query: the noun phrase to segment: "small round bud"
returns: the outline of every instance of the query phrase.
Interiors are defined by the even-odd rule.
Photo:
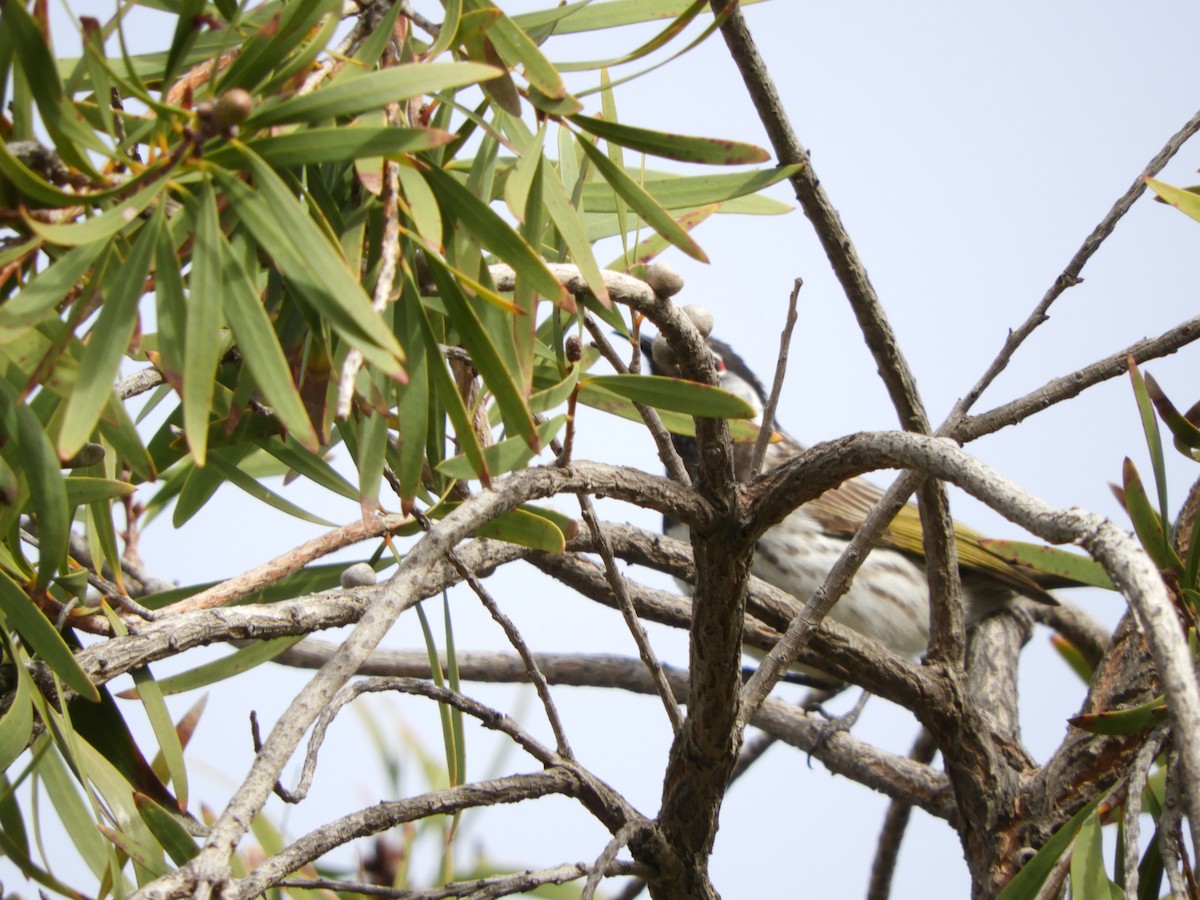
[[[212,108],[213,120],[217,126],[223,129],[235,127],[245,121],[253,110],[253,99],[249,92],[241,88],[232,88],[217,98]]]
[[[684,285],[683,277],[668,265],[661,263],[654,263],[647,268],[644,280],[647,285],[651,287],[655,294],[661,298],[667,298],[673,296],[681,291]]]
[[[654,362],[663,370],[669,370],[677,367],[678,361],[673,350],[662,335],[658,335],[653,339],[651,351],[651,356]]]
[[[360,562],[347,567],[340,575],[340,583],[343,588],[365,587],[375,584],[377,580],[375,571],[368,563]]]
[[[682,310],[691,320],[693,324],[703,337],[708,338],[712,332],[714,325],[714,319],[712,314],[705,306],[693,305],[683,305]]]
[[[572,335],[565,340],[565,353],[567,361],[573,364],[578,363],[582,357],[582,343],[578,336]]]
[[[61,462],[61,467],[67,469],[84,468],[100,462],[105,457],[105,451],[102,445],[92,442],[86,442],[75,454],[68,459]]]

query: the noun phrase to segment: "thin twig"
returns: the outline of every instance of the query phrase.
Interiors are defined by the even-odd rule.
[[[1186,142],[1200,130],[1200,112],[1196,112],[1164,145],[1088,236],[1023,324],[1009,333],[1000,352],[976,384],[956,403],[947,420],[947,425],[957,433],[958,420],[970,409],[984,391],[1006,367],[1017,349],[1037,327],[1047,320],[1049,307],[1063,292],[1081,281],[1080,272],[1136,201],[1146,190],[1145,179],[1158,173]]]
[[[595,893],[610,867],[616,860],[616,856],[637,832],[637,825],[633,823],[628,823],[619,830],[610,840],[592,865],[580,895],[580,900],[593,900]]]
[[[953,437],[963,443],[1020,422],[1032,415],[1060,402],[1073,398],[1094,385],[1124,374],[1127,370],[1127,360],[1131,355],[1138,364],[1172,354],[1200,338],[1200,315],[1185,321],[1156,337],[1139,341],[1126,348],[1064,376],[1054,379],[1028,394],[983,413],[962,417],[953,426]]]
[[[463,561],[457,552],[451,548],[446,556],[504,632],[509,641],[525,664],[529,679],[538,694],[555,737],[557,752],[566,759],[574,759],[574,755],[545,677],[538,666],[536,659],[513,622],[503,611],[476,575]],[[428,520],[420,514],[424,527],[428,526]]]
[[[678,733],[683,724],[684,718],[669,682],[643,628],[628,592],[624,577],[617,566],[611,546],[601,526],[590,496],[586,494],[580,494],[578,499],[584,521],[592,533],[604,565],[605,573],[626,623],[637,645],[640,657],[652,676],[674,732]]]
[[[901,843],[911,817],[912,805],[894,798],[889,805],[881,831],[872,865],[866,900],[886,900],[890,895],[891,887]],[[925,765],[931,763],[938,749],[928,730],[922,728],[909,752],[909,759]]]
[[[1147,736],[1130,767],[1128,785],[1126,791],[1124,818],[1124,897],[1128,900],[1137,900],[1139,877],[1139,851],[1140,819],[1142,808],[1142,796],[1148,779],[1149,771],[1169,734],[1169,725],[1162,721]]]
[[[762,414],[761,428],[754,444],[750,470],[750,478],[756,476],[761,472],[767,449],[774,430],[775,415],[783,385],[787,365],[792,333],[797,320],[797,308],[798,296],[803,284],[803,278],[797,277],[790,295],[785,323],[780,338],[780,346],[773,384]]]

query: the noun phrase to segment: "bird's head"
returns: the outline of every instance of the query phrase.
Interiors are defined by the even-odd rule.
[[[757,411],[753,421],[758,423],[766,403],[767,393],[762,383],[741,357],[727,343],[711,337],[707,339],[722,389],[748,402]],[[660,350],[656,359],[654,338],[643,335],[641,339],[641,349],[649,360],[652,374],[673,377],[682,377],[678,366],[669,361],[669,357]]]

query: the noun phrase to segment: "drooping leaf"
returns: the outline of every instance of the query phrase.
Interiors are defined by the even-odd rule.
[[[740,142],[659,132],[611,121],[576,114],[570,117],[570,121],[591,134],[630,149],[651,155],[680,161],[716,165],[739,165],[766,162],[770,157],[769,153],[760,147]]]
[[[80,666],[60,634],[27,594],[4,571],[0,569],[0,609],[9,625],[18,632],[31,651],[41,658],[62,680],[82,697],[94,702],[101,699],[97,689]]]
[[[1027,567],[1043,573],[1062,577],[1078,583],[1090,585],[1108,590],[1115,590],[1111,580],[1101,565],[1088,557],[1059,548],[1016,541],[981,538],[979,543],[984,549],[1008,562]]]
[[[753,418],[757,411],[745,400],[718,388],[683,379],[672,378],[664,376],[618,374],[614,375],[589,375],[582,384],[603,388],[628,399],[661,409],[670,410],[696,416],[718,418]]]
[[[399,65],[316,90],[310,93],[263,106],[251,114],[242,127],[247,131],[285,123],[313,123],[338,118],[347,118],[409,98],[446,89],[456,88],[497,77],[503,72],[492,66],[467,62]]]
[[[535,454],[527,442],[522,438],[508,438],[483,449],[483,454],[489,472],[493,475],[497,475],[512,471],[525,465]],[[463,454],[441,461],[436,468],[445,475],[462,480],[469,480],[475,476],[475,469]],[[555,437],[566,421],[566,415],[559,415],[537,427],[539,439],[545,444]]]

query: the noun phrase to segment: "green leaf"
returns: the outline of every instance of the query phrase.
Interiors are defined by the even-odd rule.
[[[1082,825],[1075,841],[1071,864],[1071,892],[1073,900],[1119,900],[1124,895],[1117,890],[1105,873],[1100,821],[1093,814]]]
[[[585,225],[574,207],[554,168],[544,163],[540,168],[542,180],[542,196],[545,207],[568,249],[570,258],[574,260],[592,293],[603,306],[611,306],[611,300],[601,272],[595,259]]]
[[[308,479],[345,498],[357,501],[358,494],[354,486],[339,473],[322,457],[295,444],[278,437],[272,437],[259,445],[268,453],[297,473]]]
[[[22,335],[45,318],[56,315],[56,308],[65,298],[67,294],[84,276],[109,243],[103,240],[75,247],[55,260],[24,287],[0,306],[0,345]]]
[[[91,435],[112,393],[112,386],[122,358],[126,353],[138,322],[138,303],[142,297],[164,217],[160,211],[142,230],[125,260],[112,271],[111,285],[105,285],[105,297],[96,323],[89,334],[80,367],[80,379],[67,405],[58,439],[58,450],[63,458],[74,455]]]
[[[39,541],[39,557],[34,591],[42,592],[65,563],[69,537],[70,521],[66,490],[59,466],[59,461],[36,415],[27,406],[19,404],[9,384],[0,378],[0,421],[15,443],[31,495],[33,512],[37,520]]]
[[[1085,821],[1094,813],[1104,796],[1095,797],[1069,820],[1061,826],[1043,846],[1021,869],[997,896],[997,900],[1028,900],[1037,896],[1040,889],[1055,870],[1059,860],[1068,850]]]
[[[371,127],[359,125],[352,127],[311,128],[282,135],[257,138],[246,141],[246,146],[269,164],[279,169],[325,163],[337,163],[366,157],[401,158],[410,153],[434,149],[454,141],[454,135],[445,131],[429,128]],[[221,145],[207,157],[211,162],[226,166],[237,166],[240,160],[236,149]]]
[[[209,456],[209,464],[220,477],[239,488],[251,496],[282,512],[311,523],[330,528],[336,527],[335,523],[307,511],[285,499],[269,489],[257,480],[245,473],[234,463],[229,461],[220,453],[214,453]]]
[[[747,401],[724,390],[684,379],[650,375],[617,374],[611,375],[588,376],[583,385],[601,387],[625,398],[657,408],[670,410],[694,416],[716,418],[752,418],[758,413]]]
[[[1183,566],[1169,544],[1162,520],[1150,502],[1134,463],[1126,457],[1123,467],[1123,481],[1126,510],[1132,522],[1136,534],[1143,547],[1159,569],[1173,569],[1182,572]]]
[[[1175,187],[1149,177],[1144,178],[1146,185],[1165,202],[1175,207],[1193,219],[1200,220],[1200,196],[1187,190]]]
[[[548,518],[526,509],[518,508],[501,515],[475,530],[475,536],[493,538],[559,555],[565,550],[565,537],[555,522]]]
[[[505,63],[511,68],[521,66],[525,77],[529,84],[541,94],[555,101],[573,101],[575,109],[581,109],[581,104],[569,96],[559,72],[544,56],[526,32],[515,25],[512,19],[503,14],[487,29],[487,36]],[[478,0],[472,5],[481,9],[485,4]]]
[[[585,382],[581,387],[578,400],[586,405],[635,422],[642,422],[641,416],[630,401],[604,388]],[[673,434],[695,437],[695,425],[693,417],[661,408],[659,415],[665,427]],[[754,423],[738,419],[731,419],[728,423],[731,435],[735,442],[744,443],[752,443],[756,440],[759,429]]]
[[[510,371],[490,335],[454,280],[436,257],[429,256],[430,270],[450,317],[485,384],[495,397],[507,429],[521,436],[535,452],[540,449],[535,426],[519,384],[519,373]]]
[[[165,191],[169,182],[165,177],[153,181],[127,200],[122,201],[99,215],[76,223],[59,224],[43,223],[26,215],[25,222],[32,231],[51,244],[74,247],[106,240],[136,221],[155,199]]]
[[[11,627],[17,631],[30,650],[35,653],[69,686],[82,697],[95,702],[101,699],[97,689],[80,666],[60,634],[27,594],[4,572],[0,569],[0,608]]]
[[[135,792],[134,801],[144,823],[174,863],[179,866],[184,865],[199,853],[199,846],[179,818],[144,795]]]
[[[33,712],[32,693],[34,689],[31,677],[21,662],[14,666],[16,681],[15,690],[12,695],[12,701],[9,707],[0,718],[0,772],[5,772],[27,747],[31,738],[34,717]],[[3,638],[7,659],[16,660],[14,648],[5,635]]]
[[[311,451],[315,451],[320,443],[294,381],[288,363],[270,319],[264,309],[258,293],[250,277],[219,230],[215,237],[223,265],[222,280],[224,287],[224,311],[242,353],[244,363],[267,402],[292,438]]]
[[[1116,735],[1134,734],[1146,730],[1163,721],[1167,715],[1165,696],[1161,695],[1152,700],[1130,708],[1090,713],[1070,717],[1068,721],[1071,725],[1095,734]]]
[[[657,232],[686,254],[701,262],[708,262],[707,256],[680,225],[664,210],[646,190],[633,181],[624,169],[618,168],[588,140],[580,139],[578,143],[603,178],[620,197]]]
[[[208,431],[213,405],[215,375],[222,351],[223,305],[226,297],[223,247],[215,192],[210,181],[206,180],[201,184],[197,197],[198,206],[186,315],[182,401],[184,434],[197,465],[202,467],[206,464]]]
[[[269,661],[303,639],[304,635],[286,637],[256,642],[237,650],[231,654],[189,670],[161,679],[157,684],[164,695],[178,694],[220,682],[241,674]]]
[[[524,438],[515,437],[503,440],[483,449],[483,455],[489,472],[494,475],[502,474],[522,467],[536,455]],[[475,469],[463,454],[442,461],[436,466],[437,470],[450,477],[462,480],[469,480],[475,477]],[[567,416],[560,415],[538,426],[537,430],[539,439],[545,444],[554,438],[565,423]]]
[[[454,213],[464,227],[478,238],[485,248],[513,267],[518,277],[526,279],[543,296],[555,303],[565,302],[566,292],[538,254],[494,211],[448,173],[437,167],[430,167],[423,174],[445,207]]]
[[[257,191],[225,172],[218,171],[217,176],[239,218],[274,262],[284,276],[319,316],[362,352],[365,359],[390,377],[402,377],[403,351],[341,254],[336,251],[283,181],[264,161],[243,146],[242,152],[257,184]]]
[[[68,505],[73,508],[95,502],[129,496],[136,490],[135,486],[127,482],[90,476],[73,476],[65,479]]]
[[[290,98],[272,105],[265,105],[248,117],[241,129],[246,132],[289,122],[318,122],[335,118],[350,117],[416,96],[477,83],[501,76],[504,70],[477,63],[417,63],[397,66],[322,88],[305,95]]]
[[[774,214],[790,211],[790,206],[765,197],[748,197],[769,186],[789,177],[801,168],[800,164],[733,173],[723,173],[686,176],[657,172],[648,172],[640,183],[642,188],[666,210],[692,209],[714,203],[722,203],[725,210],[757,214]],[[589,213],[612,213],[617,211],[617,198],[609,184],[599,181],[591,181],[583,186],[583,201]],[[746,198],[755,202],[750,205],[735,205],[727,202],[737,198]]]
[[[148,666],[135,667],[130,672],[161,752],[181,811],[186,810],[188,803],[188,780],[183,757],[183,749],[173,721],[163,699],[163,695]]]
[[[1200,447],[1200,429],[1175,407],[1151,375],[1146,374],[1145,379],[1146,390],[1159,415],[1173,434],[1177,447],[1195,449]]]
[[[1111,580],[1101,565],[1088,557],[1059,548],[1017,541],[981,538],[978,542],[988,552],[1010,563],[1031,568],[1038,572],[1061,577],[1076,582],[1109,590],[1116,590]]]
[[[513,20],[521,27],[527,30],[541,26],[553,25],[553,34],[558,35],[571,34],[623,26],[660,19],[676,18],[690,6],[689,0],[610,0],[598,3],[583,0],[543,10],[514,16]],[[741,5],[745,6],[764,0],[741,0]]]
[[[591,134],[630,149],[651,155],[687,162],[721,165],[739,165],[765,162],[771,158],[767,151],[754,145],[734,141],[659,132],[578,114],[569,117],[571,122]]]
[[[1163,522],[1169,522],[1169,512],[1164,454],[1157,420],[1146,384],[1132,357],[1127,357],[1127,364],[1151,458],[1159,502],[1159,513]]]

